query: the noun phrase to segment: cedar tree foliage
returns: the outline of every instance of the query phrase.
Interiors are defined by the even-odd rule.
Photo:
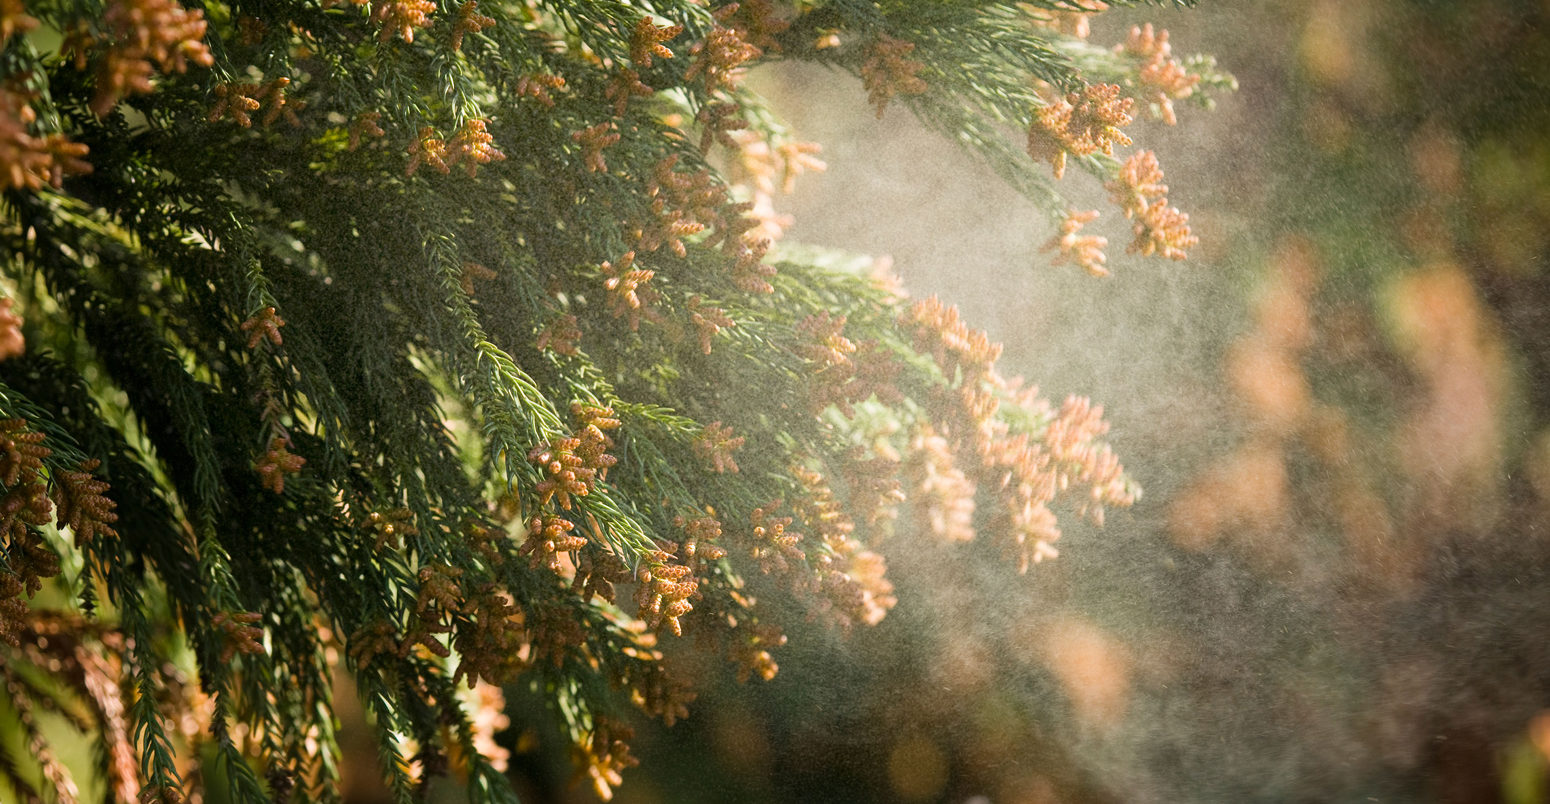
[[[1005,551],[1018,569],[1055,555],[1056,505],[1095,519],[1137,493],[1102,439],[1101,410],[1076,397],[1054,407],[995,372],[998,347],[935,299],[913,301],[866,262],[783,245],[771,197],[819,162],[742,82],[746,69],[765,60],[804,59],[858,76],[878,114],[901,107],[968,147],[1051,213],[1057,258],[1103,274],[1103,237],[1077,234],[1097,213],[1069,211],[1056,188],[1068,161],[1105,183],[1135,233],[1132,251],[1181,258],[1194,240],[1149,151],[1116,157],[1135,114],[1174,118],[1173,102],[1231,86],[1206,58],[1178,59],[1149,25],[1115,48],[1086,41],[1094,0],[747,0],[0,0],[0,235],[6,242],[0,317],[0,699],[28,751],[0,743],[0,785],[22,800],[76,801],[82,794],[37,719],[54,712],[99,745],[91,780],[112,801],[179,802],[218,782],[235,802],[339,799],[334,674],[348,674],[377,733],[383,777],[399,801],[413,801],[432,778],[452,773],[481,801],[514,801],[492,730],[503,684],[535,690],[553,710],[541,733],[570,747],[580,775],[606,798],[628,764],[628,709],[672,720],[686,714],[687,682],[666,670],[658,643],[692,631],[746,676],[772,677],[784,635],[759,600],[774,597],[842,628],[877,623],[894,602],[881,553],[896,522]]]

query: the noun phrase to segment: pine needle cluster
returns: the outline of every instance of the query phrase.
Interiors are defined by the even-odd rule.
[[[628,765],[629,710],[673,720],[687,714],[688,680],[670,673],[656,644],[690,630],[749,677],[772,678],[783,634],[756,596],[780,595],[841,626],[877,623],[895,602],[881,552],[906,500],[947,540],[991,531],[1021,567],[1054,555],[1057,504],[1096,518],[1136,493],[1102,440],[1101,411],[1075,398],[1057,410],[994,371],[999,348],[937,300],[910,302],[889,281],[812,252],[771,247],[783,228],[771,197],[822,163],[742,83],[750,66],[780,59],[812,60],[858,76],[879,113],[898,105],[971,147],[1060,220],[1067,208],[1036,160],[1075,163],[1111,184],[1128,176],[1112,153],[1134,104],[1181,98],[1208,84],[1171,74],[1165,33],[1109,50],[1086,44],[1086,16],[1104,4],[980,2],[497,0],[30,0],[0,4],[0,237],[6,240],[0,346],[0,675],[32,756],[0,746],[0,786],[25,799],[78,795],[29,713],[51,707],[102,745],[97,772],[116,801],[176,802],[219,779],[235,802],[338,800],[333,674],[348,672],[376,729],[383,774],[398,801],[411,802],[438,774],[462,777],[479,801],[515,801],[491,736],[501,684],[538,689],[553,711],[546,733],[572,750],[579,773],[606,799]],[[1157,219],[1139,248],[1171,255],[1187,241],[1176,218]],[[1066,257],[1094,270],[1091,240]],[[1035,159],[1015,146],[1025,130]]]

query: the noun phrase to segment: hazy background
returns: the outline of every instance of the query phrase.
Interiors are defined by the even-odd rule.
[[[668,731],[642,728],[620,801],[1544,801],[1550,745],[1550,564],[1544,527],[1550,468],[1546,246],[1550,231],[1550,3],[1416,0],[1205,2],[1194,12],[1128,12],[1095,19],[1093,42],[1118,43],[1130,22],[1151,20],[1170,30],[1176,53],[1214,52],[1243,85],[1213,113],[1183,106],[1178,129],[1137,123],[1132,134],[1161,157],[1174,203],[1187,211],[1202,242],[1185,264],[1121,256],[1128,234],[1094,182],[1073,170],[1063,184],[1105,212],[1112,278],[1047,266],[1045,218],[967,156],[922,130],[898,103],[878,122],[856,80],[814,68],[771,69],[756,75],[801,137],[824,144],[829,173],[804,180],[782,209],[796,216],[789,238],[891,257],[912,295],[940,294],[1006,346],[1002,373],[1026,375],[1055,400],[1079,392],[1107,405],[1115,446],[1147,495],[1100,531],[1068,522],[1060,559],[1020,577],[993,550],[903,534],[885,548],[901,603],[879,627],[845,636],[791,623],[775,681],[738,687],[725,666],[708,666],[692,718]],[[512,763],[536,780],[529,800],[587,796],[552,775],[558,758],[528,753]]]

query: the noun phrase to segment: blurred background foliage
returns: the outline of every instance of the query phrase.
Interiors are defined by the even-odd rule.
[[[1169,29],[1178,51],[1211,50],[1243,85],[1210,116],[1184,108],[1185,126],[1146,131],[1203,242],[1189,263],[1162,265],[1115,257],[1103,281],[1034,257],[1050,233],[1035,210],[897,109],[874,121],[858,83],[824,70],[767,68],[756,76],[803,138],[823,142],[830,171],[788,201],[793,238],[890,256],[914,296],[942,293],[1006,344],[1007,371],[1039,377],[1047,395],[1081,392],[1106,403],[1115,444],[1148,494],[1103,530],[1069,530],[1060,558],[1020,579],[974,547],[918,539],[893,551],[899,606],[879,627],[845,636],[797,627],[769,685],[707,684],[689,722],[637,735],[641,763],[619,801],[1206,801],[1305,800],[1544,801],[1550,786],[1550,554],[1543,525],[1550,496],[1550,251],[1550,4],[1525,0],[1265,0],[1206,4],[1193,12],[1127,11],[1094,17],[1092,42],[1121,42],[1128,25],[1149,20]],[[541,751],[512,757],[535,781],[527,800],[580,798]],[[515,696],[506,745],[518,747],[522,700]]]

